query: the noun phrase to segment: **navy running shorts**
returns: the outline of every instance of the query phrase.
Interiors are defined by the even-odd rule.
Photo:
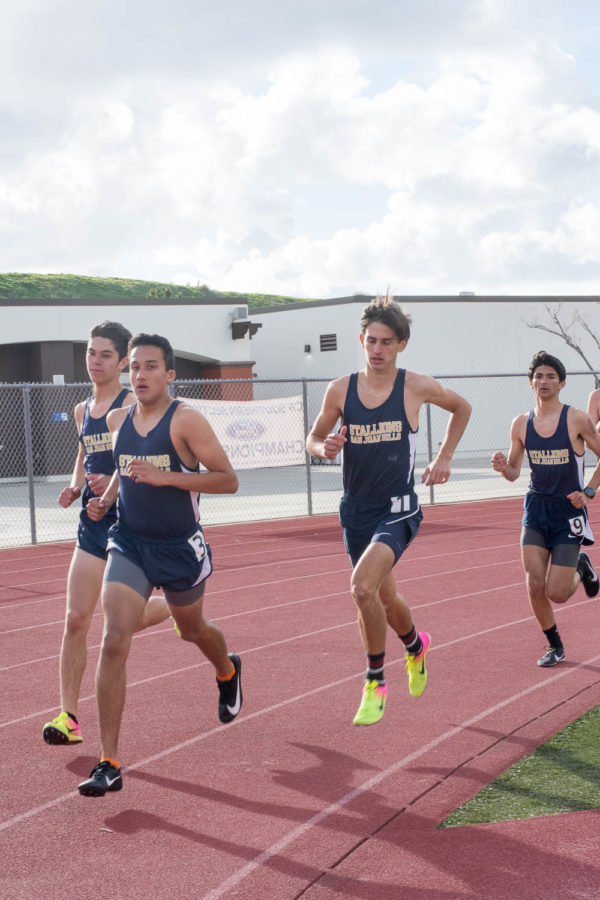
[[[389,514],[376,525],[375,529],[361,530],[343,528],[345,549],[351,560],[353,567],[355,567],[366,548],[372,543],[379,542],[383,543],[390,547],[394,554],[394,563],[395,565],[417,534],[423,518],[423,512],[420,509],[406,516]]]
[[[194,599],[202,595],[203,589],[192,591],[200,586],[212,572],[211,552],[199,524],[186,536],[173,541],[147,541],[128,531],[118,521],[110,530],[108,543],[109,559],[104,577],[104,581],[119,581],[128,584],[123,575],[124,569],[120,566],[117,559],[112,560],[113,552],[124,557],[142,572],[149,586],[163,589],[169,603],[177,604],[177,598],[171,599],[172,595],[192,593],[198,595]],[[134,583],[130,585],[144,596],[146,591],[139,589]],[[183,605],[194,601],[188,598]]]
[[[586,508],[578,509],[566,498],[550,496],[529,491],[523,500],[524,514],[522,520],[523,529],[521,543],[538,543],[533,540],[523,539],[523,535],[529,528],[543,536],[543,544],[537,544],[550,549],[561,544],[571,545],[590,545],[595,542],[589,524]]]
[[[97,522],[90,519],[85,508],[80,511],[80,516],[77,535],[77,547],[82,550],[102,560],[106,561],[107,557],[107,548],[109,531],[116,521],[116,514],[106,514],[103,519]]]

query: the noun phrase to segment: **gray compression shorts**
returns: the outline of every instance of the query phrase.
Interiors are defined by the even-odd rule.
[[[154,585],[148,580],[143,570],[121,552],[115,549],[111,549],[108,554],[108,560],[104,575],[104,582],[116,582],[126,585],[148,600],[154,589]],[[205,586],[204,581],[184,591],[174,591],[163,588],[166,599],[170,605],[181,607],[191,605],[203,596]]]
[[[543,534],[535,529],[527,526],[523,526],[521,534],[521,545],[531,545],[540,547],[549,551],[551,556],[551,561],[553,565],[572,568],[576,568],[578,562],[580,551],[580,544],[575,542],[569,544],[565,543],[557,544],[551,548],[548,548]]]

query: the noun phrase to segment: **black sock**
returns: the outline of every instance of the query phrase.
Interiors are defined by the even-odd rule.
[[[367,654],[368,660],[368,666],[366,674],[366,679],[369,681],[377,681],[381,684],[385,684],[384,669],[384,662],[385,652],[378,654]]]
[[[405,635],[398,635],[404,644],[408,653],[417,656],[422,652],[423,645],[418,633],[417,634],[414,624],[410,632]]]
[[[558,650],[563,648],[563,644],[555,624],[551,628],[543,630],[548,640],[550,647]]]

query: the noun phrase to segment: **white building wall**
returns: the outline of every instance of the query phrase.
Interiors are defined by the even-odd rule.
[[[0,307],[0,343],[14,343],[44,341],[86,341],[90,328],[106,319],[119,321],[133,333],[144,332],[161,334],[168,338],[176,353],[227,361],[242,361],[252,359],[251,352],[254,348],[247,337],[237,340],[232,339],[231,324],[233,311],[240,305],[179,305],[171,303],[167,305],[106,305],[6,306]]]
[[[526,372],[530,358],[541,348],[559,357],[570,371],[583,371],[586,366],[575,352],[569,349],[561,338],[529,327],[528,321],[551,325],[544,303],[532,301],[420,301],[402,303],[413,319],[411,338],[400,359],[403,367],[433,375]],[[289,376],[333,378],[363,366],[363,357],[359,339],[361,314],[364,303],[349,303],[287,309],[280,306],[274,313],[256,309],[251,312],[251,318],[263,326],[252,340],[251,348],[258,378]],[[562,304],[561,319],[567,323],[576,309],[584,314],[594,332],[600,336],[600,302],[578,300]],[[337,351],[319,351],[319,335],[337,334]],[[589,337],[583,344],[590,360],[600,366],[600,352]],[[305,343],[311,346],[310,355],[304,352]]]
[[[252,339],[232,340],[231,321],[236,305],[182,305],[173,302],[163,305],[106,305],[0,306],[0,343],[18,343],[26,341],[85,341],[90,328],[105,319],[117,319],[133,332],[155,332],[167,336],[177,353],[217,360],[256,360],[255,371],[257,378],[303,377],[332,378],[362,367],[363,360],[359,337],[362,302],[332,303],[251,310],[250,320],[263,324]],[[526,326],[529,321],[551,324],[543,302],[511,301],[412,300],[403,304],[413,318],[412,335],[400,364],[410,369],[435,375],[524,372],[533,353],[542,348],[560,357],[569,371],[584,370],[584,363],[560,338]],[[567,323],[575,309],[584,313],[593,331],[600,336],[600,302],[573,300],[562,304],[561,318]],[[320,352],[319,337],[323,334],[337,334],[337,351]],[[584,345],[591,361],[600,364],[600,354],[590,337]],[[311,353],[304,353],[304,345],[310,345]]]

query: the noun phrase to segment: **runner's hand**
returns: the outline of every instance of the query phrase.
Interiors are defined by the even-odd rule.
[[[164,484],[165,476],[165,472],[146,460],[134,458],[127,463],[126,474],[130,479],[136,483],[144,483],[156,486],[160,486]]]
[[[109,505],[99,497],[92,497],[88,502],[86,508],[87,513],[90,519],[96,522],[102,520],[108,511]]]
[[[346,435],[347,431],[347,426],[343,425],[339,432],[329,434],[325,439],[323,445],[324,457],[328,459],[334,459],[337,454],[342,450],[343,446],[347,441]]]
[[[491,461],[493,467],[495,471],[502,473],[506,470],[508,463],[507,457],[501,452],[496,452],[493,456]]]
[[[67,487],[62,490],[59,496],[58,501],[63,508],[67,508],[72,503],[81,496],[81,492],[79,488],[75,487]]]
[[[86,475],[86,481],[92,493],[96,496],[100,496],[104,493],[110,482],[112,476],[99,473],[95,473]]]
[[[450,468],[448,464],[439,460],[435,460],[431,465],[427,466],[422,477],[422,483],[428,485],[443,484],[447,482],[450,476]]]

